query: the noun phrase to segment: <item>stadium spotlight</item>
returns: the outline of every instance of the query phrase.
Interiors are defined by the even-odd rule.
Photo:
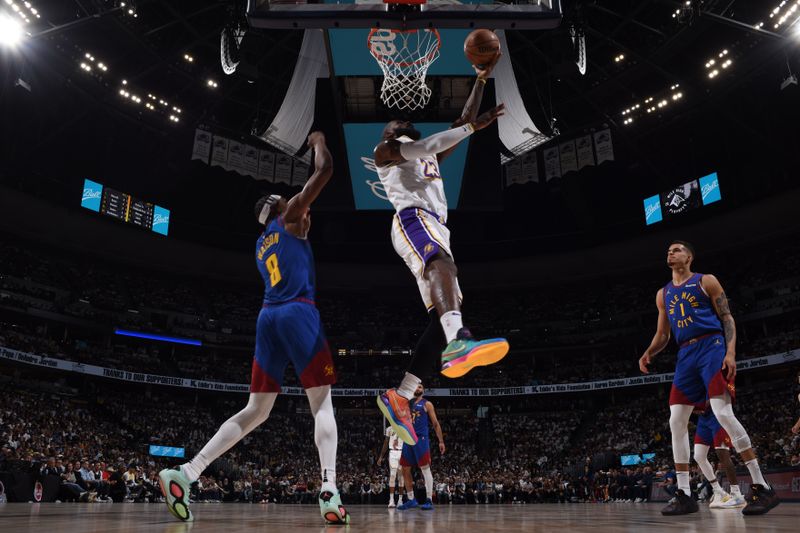
[[[0,13],[0,44],[11,47],[15,47],[22,39],[23,32],[20,23],[3,13]]]

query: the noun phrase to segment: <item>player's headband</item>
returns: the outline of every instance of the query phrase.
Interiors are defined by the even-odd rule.
[[[270,195],[264,205],[259,215],[258,220],[260,224],[264,225],[269,217],[270,212],[272,207],[276,204],[281,197],[280,195]]]

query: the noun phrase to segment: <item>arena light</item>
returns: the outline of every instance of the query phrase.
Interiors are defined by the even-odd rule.
[[[194,59],[190,54],[186,53],[185,55],[184,53],[184,60],[185,60],[190,63],[193,63]]]
[[[620,53],[620,54],[614,57],[614,61],[618,63],[624,60],[625,57],[624,54]]]
[[[131,337],[175,343],[176,344],[181,344],[197,346],[202,346],[202,342],[198,340],[186,338],[174,337],[163,335],[119,329],[115,329],[114,333],[117,335]]]
[[[21,41],[23,33],[20,23],[3,13],[0,13],[0,44],[10,47],[14,47]]]
[[[208,79],[207,82],[207,86],[210,88],[216,88],[218,87],[218,83],[212,79]]]

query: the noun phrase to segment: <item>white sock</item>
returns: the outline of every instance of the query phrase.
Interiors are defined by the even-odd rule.
[[[336,479],[336,456],[338,440],[338,432],[333,410],[330,389],[329,385],[306,389],[312,414],[315,421],[315,441],[319,454],[322,480],[321,491],[329,491],[334,494],[337,490]]]
[[[188,463],[181,465],[181,469],[187,478],[192,482],[196,481],[209,464],[219,457],[267,419],[277,397],[277,393],[251,393],[246,407],[225,422],[197,455]]]
[[[421,382],[421,379],[410,373],[406,372],[402,381],[400,385],[397,390],[397,392],[400,396],[409,400],[414,399],[414,394],[418,386]]]
[[[443,314],[440,319],[446,338],[448,343],[455,339],[459,330],[463,327],[461,311],[450,311]]]
[[[688,471],[678,471],[676,473],[678,489],[683,491],[685,495],[689,496],[691,495],[690,482],[690,476]]]
[[[432,499],[433,491],[433,479],[431,470],[429,465],[421,467],[421,471],[423,475],[426,492],[426,499]]]
[[[752,478],[753,484],[758,484],[763,485],[767,489],[771,488],[770,487],[764,478],[760,469],[757,459],[753,459],[745,463],[745,464]]]
[[[713,480],[715,481],[710,482],[710,484],[715,492],[724,492],[722,488],[717,480]]]
[[[731,485],[730,488],[730,493],[735,496],[741,496],[741,494],[740,489],[738,485]]]

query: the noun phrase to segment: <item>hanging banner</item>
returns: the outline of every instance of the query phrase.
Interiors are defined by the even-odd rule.
[[[591,134],[577,139],[576,144],[578,167],[579,170],[587,166],[595,164],[593,150]]]
[[[595,148],[597,156],[597,163],[598,165],[605,161],[614,161],[614,156],[612,143],[610,129],[605,129],[598,132],[594,133]]]
[[[219,166],[228,169],[228,155],[229,141],[226,137],[214,136],[213,139],[213,145],[211,157],[211,166]]]
[[[304,186],[308,179],[309,166],[305,164],[298,161],[295,161],[292,174],[292,180],[291,185],[300,187]]]
[[[275,153],[268,150],[260,150],[259,152],[258,171],[256,179],[272,182],[274,183],[275,179]]]
[[[523,183],[522,178],[522,170],[520,158],[516,158],[503,165],[505,176],[506,187]]]
[[[230,140],[229,142],[228,157],[228,169],[244,175],[244,145],[238,141]]]
[[[546,181],[561,177],[561,169],[559,157],[559,148],[557,147],[551,147],[544,150],[545,170],[545,175]]]
[[[291,157],[283,154],[278,154],[276,158],[275,179],[275,183],[284,183],[288,185],[291,185],[292,162]]]
[[[202,161],[207,164],[208,164],[211,152],[212,138],[212,134],[206,130],[196,129],[191,160],[197,159]]]
[[[521,156],[521,175],[522,183],[539,182],[538,167],[538,152],[532,151]]]
[[[577,164],[575,141],[569,141],[559,145],[559,153],[562,176],[571,171],[578,171]]]
[[[258,178],[259,162],[259,150],[246,144],[244,148],[243,167],[243,173],[254,178]]]
[[[36,355],[7,348],[0,347],[0,359],[59,370],[138,383],[180,387],[221,392],[249,393],[249,384],[242,384],[218,382],[172,376],[155,375],[108,368]],[[674,373],[664,373],[577,383],[552,384],[511,387],[443,388],[426,389],[427,396],[467,397],[506,396],[596,391],[646,385],[672,383]],[[792,363],[800,360],[800,348],[782,353],[737,362],[737,371],[747,371],[752,369]],[[385,389],[361,388],[332,388],[332,396],[373,397],[385,392]],[[305,390],[301,387],[282,387],[281,392],[288,395],[305,396]]]

